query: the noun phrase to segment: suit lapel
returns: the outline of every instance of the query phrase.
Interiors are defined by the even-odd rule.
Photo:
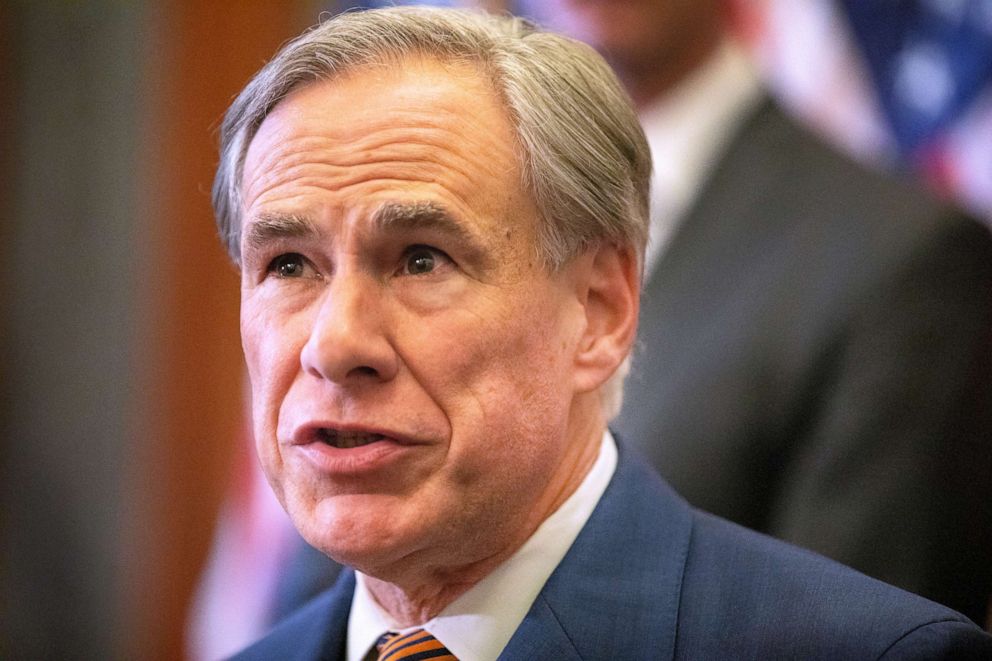
[[[623,658],[671,659],[674,652],[680,591],[691,528],[691,511],[644,463],[622,447],[617,471],[594,512],[559,567],[555,570],[500,658],[505,659],[530,658],[581,659]]]
[[[562,661],[576,661],[583,658],[575,647],[568,634],[563,628],[556,615],[545,599],[543,591],[535,601],[525,618],[499,657],[500,661],[512,661],[516,659],[554,659]]]
[[[346,640],[347,626],[355,584],[354,570],[345,568],[331,590],[315,602],[316,613],[308,619],[313,625],[295,641],[295,650],[292,658],[301,661],[335,661],[346,658]]]

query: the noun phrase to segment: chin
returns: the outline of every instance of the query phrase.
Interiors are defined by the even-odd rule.
[[[353,495],[326,496],[310,508],[304,506],[291,512],[291,518],[305,540],[310,544],[337,562],[376,577],[387,567],[401,560],[417,548],[417,531],[405,531],[398,528],[395,521],[389,521],[380,513],[389,511],[390,503],[383,503],[383,496]]]

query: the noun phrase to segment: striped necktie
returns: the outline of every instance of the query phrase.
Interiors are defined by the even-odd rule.
[[[433,659],[444,661],[457,661],[456,657],[439,641],[426,631],[422,629],[418,629],[405,634],[387,633],[377,641],[378,661],[415,661]]]

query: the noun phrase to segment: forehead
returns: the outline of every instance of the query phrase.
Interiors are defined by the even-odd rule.
[[[425,202],[438,202],[458,213],[523,202],[533,206],[522,184],[515,132],[501,100],[478,66],[468,63],[443,63],[427,58],[408,58],[388,64],[362,66],[332,79],[315,82],[295,91],[278,104],[263,122],[249,146],[242,179],[242,198],[248,223],[257,207],[289,203],[302,192],[351,193],[394,195],[398,192],[426,196]]]
[[[356,119],[373,120],[377,117],[426,111],[467,119],[491,111],[502,114],[502,107],[492,86],[480,66],[468,61],[442,61],[433,57],[411,55],[393,60],[375,61],[348,67],[330,77],[305,84],[293,90],[271,110],[263,122],[263,126],[275,117],[285,120],[289,117],[302,124],[330,119],[343,126]],[[475,101],[467,106],[462,104],[469,99]]]

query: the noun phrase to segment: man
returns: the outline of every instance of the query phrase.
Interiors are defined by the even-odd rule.
[[[692,510],[605,430],[619,402],[621,369],[635,335],[651,159],[635,116],[604,62],[579,44],[534,30],[519,21],[455,12],[398,9],[340,15],[289,44],[246,87],[226,116],[214,200],[221,232],[242,272],[242,338],[252,383],[254,428],[260,460],[274,490],[307,541],[350,568],[331,589],[244,654],[244,658],[405,658],[399,647],[433,658],[724,658],[784,656],[810,658],[958,658],[992,653],[992,640],[957,613]]]
[[[639,336],[640,352],[615,429],[643,449],[659,472],[695,506],[826,555],[883,580],[949,605],[979,622],[987,622],[992,585],[992,243],[988,229],[905,186],[855,165],[794,124],[769,100],[728,34],[722,0],[555,0],[544,5],[545,18],[604,53],[635,101],[654,156],[651,239]]]

